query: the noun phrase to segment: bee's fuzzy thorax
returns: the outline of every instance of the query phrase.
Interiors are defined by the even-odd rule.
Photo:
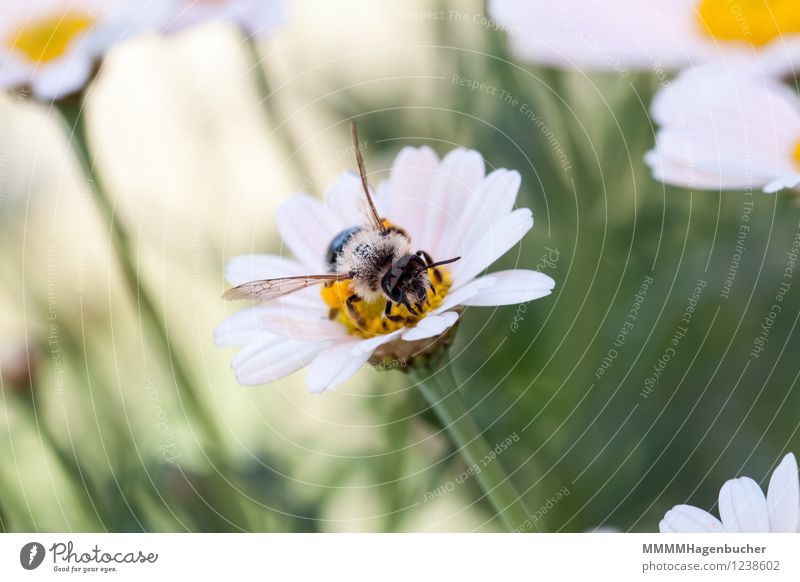
[[[364,230],[354,234],[343,248],[341,254],[337,260],[336,269],[338,273],[352,275],[351,287],[356,294],[367,301],[371,301],[382,297],[380,283],[383,276],[395,260],[410,252],[410,244],[407,238],[401,234],[396,232],[383,233],[372,230]]]

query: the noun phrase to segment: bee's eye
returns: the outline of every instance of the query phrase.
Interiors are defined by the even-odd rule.
[[[394,262],[385,274],[381,282],[382,289],[390,300],[395,302],[399,302],[403,300],[405,295],[408,291],[413,291],[419,275],[425,273],[425,264],[420,258],[415,255],[405,255]]]
[[[401,286],[399,283],[402,276],[402,271],[397,270],[393,267],[386,272],[381,282],[381,286],[384,292],[390,300],[396,302],[400,300],[402,292]]]

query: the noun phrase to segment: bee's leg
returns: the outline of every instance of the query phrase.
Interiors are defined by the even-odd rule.
[[[434,264],[434,262],[430,254],[423,250],[417,250],[416,255],[420,257],[425,261],[426,265]],[[433,270],[433,276],[437,283],[442,283],[442,277],[439,269],[435,267]],[[435,289],[434,292],[435,295]]]
[[[411,314],[416,316],[419,315],[419,314],[411,304],[407,301],[406,300],[403,304],[408,310]]]
[[[391,310],[393,305],[392,302],[387,299],[385,308],[384,313],[385,318],[391,321],[395,322],[399,322],[403,321],[403,317],[399,315],[392,315]]]
[[[354,304],[362,300],[360,296],[353,294],[348,297],[345,303],[346,308],[349,315],[351,319],[355,322],[357,326],[364,327],[366,323],[363,318],[354,307]]]
[[[339,308],[333,307],[331,307],[328,312],[328,318],[331,320],[335,320],[338,316],[339,312]],[[332,282],[328,282],[324,284],[324,287],[329,288],[334,284]]]
[[[424,259],[426,265],[432,264],[434,262],[430,254],[423,250],[418,250],[415,254],[420,257]]]

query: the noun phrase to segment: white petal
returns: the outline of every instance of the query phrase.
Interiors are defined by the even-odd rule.
[[[676,162],[685,168],[684,173],[691,178],[693,172],[715,173],[730,181],[745,185],[745,189],[751,187],[762,187],[770,180],[781,172],[788,156],[779,153],[774,144],[768,144],[764,147],[754,142],[759,137],[751,131],[719,131],[714,128],[698,126],[687,132],[677,127],[673,128],[669,127],[660,130],[657,135],[656,148],[665,158]],[[753,120],[743,120],[738,122],[751,127]]]
[[[338,218],[338,226],[339,232],[350,227],[368,224],[368,210],[367,203],[359,175],[348,171],[339,175],[333,184],[328,189],[325,194],[326,208]]]
[[[252,36],[263,36],[275,28],[284,18],[282,1],[278,0],[261,0],[254,2],[250,0],[232,0],[222,1],[218,0],[214,2],[177,2],[174,13],[164,26],[164,33],[174,33],[212,21],[223,21],[232,22],[241,26]]]
[[[522,208],[514,211],[495,223],[478,241],[472,248],[468,254],[459,261],[454,269],[453,276],[454,285],[459,286],[472,279],[511,249],[533,226],[532,212],[528,209]]]
[[[683,72],[657,92],[651,105],[652,118],[661,125],[683,126],[690,131],[695,127],[702,126],[711,127],[717,132],[753,130],[753,127],[738,127],[730,122],[734,119],[761,121],[772,130],[792,139],[798,127],[798,109],[795,92],[785,90],[784,86],[770,79],[743,77],[731,69],[730,64],[724,60],[718,60]],[[772,108],[760,116],[750,110],[754,106]],[[768,144],[772,137],[768,134],[762,137],[764,144]],[[777,124],[782,119],[786,122]]]
[[[757,65],[757,72],[760,76],[765,74],[777,79],[782,79],[788,77],[793,77],[797,75],[800,61],[800,37],[796,36],[783,35],[759,51],[756,61],[753,65]]]
[[[24,63],[12,53],[4,51],[0,49],[0,87],[13,88],[17,88],[26,85],[32,70]]]
[[[231,363],[231,367],[235,368],[253,358],[263,351],[271,349],[272,347],[284,342],[283,338],[262,330],[260,334],[253,340],[244,345],[234,356]]]
[[[438,157],[431,148],[424,146],[419,148],[407,147],[403,148],[394,159],[388,180],[382,183],[379,189],[378,200],[383,213],[390,221],[408,231],[414,244],[422,248],[423,225],[421,218],[428,207],[428,197],[437,174],[439,163]]]
[[[257,306],[240,310],[227,318],[214,330],[214,337],[216,345],[225,347],[242,345],[247,344],[257,339],[263,335],[265,330],[263,326],[260,322],[260,318],[268,312],[267,306]]]
[[[137,2],[133,0],[121,0],[114,3],[103,11],[96,10],[96,5],[91,2],[85,2],[94,13],[101,13],[102,22],[96,27],[92,29],[86,40],[84,48],[96,56],[102,55],[113,45],[131,36],[148,32],[157,32],[173,14],[174,4],[171,0],[162,2]]]
[[[38,99],[47,101],[58,99],[76,92],[82,89],[90,78],[95,64],[93,60],[75,55],[68,55],[55,63],[44,66],[39,69],[32,75],[30,82],[32,94]]]
[[[200,2],[192,3],[188,1],[171,2],[174,7],[174,12],[164,23],[161,32],[168,34],[175,34],[190,28],[198,26],[210,21],[225,20],[233,20],[232,15],[239,11],[232,10],[231,2]]]
[[[478,152],[462,149],[456,149],[447,154],[440,163],[435,179],[427,196],[428,202],[424,212],[416,219],[422,223],[418,240],[412,241],[415,246],[427,251],[438,260],[449,258],[453,255],[445,255],[441,244],[451,241],[452,233],[456,232],[460,214],[483,180],[485,171],[483,158]]]
[[[787,175],[784,175],[768,183],[762,190],[766,193],[775,193],[781,190],[797,188],[800,184],[800,174],[791,174]]]
[[[690,505],[677,505],[665,514],[664,519],[660,522],[659,527],[661,533],[724,533],[724,529],[722,524],[716,517],[705,511]]]
[[[658,63],[660,67],[675,68],[697,59],[705,59],[714,49],[715,45],[699,32],[695,12],[697,0],[671,0],[667,2],[656,0],[561,0],[557,2],[508,0],[491,0],[487,8],[493,26],[500,28],[508,34],[511,50],[518,58],[547,65],[586,69],[615,70],[626,76],[628,68],[651,69]]]
[[[701,76],[712,82],[720,82],[712,79],[715,74],[739,80],[751,80],[763,82],[780,81],[785,78],[795,76],[800,58],[800,37],[784,35],[756,51],[748,50],[726,50],[722,53],[711,58],[693,68]]]
[[[397,340],[404,330],[400,329],[393,332],[364,340],[356,339],[335,342],[320,354],[321,358],[313,364],[309,371],[309,391],[316,392],[332,389],[345,381],[366,364],[377,348],[391,341]]]
[[[651,171],[654,179],[664,183],[687,188],[697,188],[714,191],[725,190],[743,190],[753,186],[752,176],[744,175],[738,172],[722,172],[720,167],[715,171],[709,171],[695,167],[691,164],[687,165],[685,161],[681,159],[674,160],[661,155],[661,150],[657,147],[646,153],[644,159]]]
[[[719,495],[719,506],[721,520],[728,533],[765,533],[769,531],[769,519],[766,500],[763,493],[757,483],[747,476],[727,481],[723,486]]]
[[[276,215],[277,226],[283,241],[291,252],[307,269],[307,274],[320,274],[328,271],[324,262],[328,246],[332,240],[341,230],[338,219],[329,212],[321,202],[305,194],[300,194],[294,196],[282,204],[278,209]]]
[[[440,335],[454,324],[458,320],[459,316],[456,312],[451,311],[440,314],[430,314],[421,320],[412,328],[407,331],[402,335],[402,339],[409,341],[413,341],[431,338]]]
[[[238,2],[246,8],[244,18],[239,19],[243,27],[247,30],[250,35],[262,37],[269,33],[285,19],[285,13],[282,0],[270,0],[255,2],[251,0],[241,0]]]
[[[315,341],[348,337],[347,329],[341,324],[328,318],[324,305],[320,302],[319,310],[312,310],[307,308],[273,304],[266,307],[259,321],[267,331],[285,338]]]
[[[255,280],[289,276],[300,276],[308,274],[306,268],[295,261],[275,255],[260,254],[238,256],[231,259],[226,266],[225,273],[226,279],[233,285],[238,285]]]
[[[717,180],[722,187],[746,188],[762,187],[777,176],[796,172],[796,164],[790,157],[800,134],[800,100],[772,83],[731,75],[727,68],[717,72],[708,67],[686,71],[656,94],[651,108],[654,118],[663,126],[657,135],[656,148],[645,158],[658,180],[693,188],[697,180],[710,181],[713,189]],[[706,180],[705,174],[710,174],[710,180]]]
[[[457,229],[450,232],[443,242],[440,253],[442,257],[452,257],[466,254],[485,231],[489,229],[493,224],[512,211],[520,185],[521,178],[518,172],[499,168],[487,176],[468,199],[459,217]]]
[[[482,288],[471,298],[464,301],[461,305],[470,306],[495,306],[516,304],[534,300],[550,294],[555,285],[555,281],[545,274],[529,270],[508,270],[489,274],[492,284]]]
[[[381,346],[389,342],[399,338],[404,331],[404,327],[388,334],[378,335],[372,338],[361,341],[359,345],[356,346],[357,349],[370,355]]]
[[[677,533],[676,531],[671,528],[670,523],[663,519],[659,522],[659,529],[660,533]]]
[[[372,353],[358,348],[363,340],[355,339],[335,343],[321,352],[314,360],[309,367],[307,380],[309,392],[317,393],[331,389],[339,385],[348,379],[367,363]]]
[[[289,340],[272,335],[265,332],[265,337],[245,346],[235,357],[232,364],[240,384],[247,386],[266,384],[284,377],[308,365],[324,347],[323,343],[293,340]]]
[[[474,280],[459,288],[450,291],[443,300],[441,304],[431,313],[436,314],[442,313],[448,311],[453,308],[464,304],[473,297],[483,290],[494,285],[494,281],[491,276],[487,276]]]
[[[800,531],[800,483],[798,475],[798,466],[794,454],[788,453],[773,473],[770,480],[767,496],[767,504],[769,509],[770,531],[774,533],[792,533]]]

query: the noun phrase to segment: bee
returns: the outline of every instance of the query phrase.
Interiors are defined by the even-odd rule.
[[[428,299],[428,289],[435,291],[429,272],[435,277],[442,277],[436,268],[457,261],[460,257],[435,262],[425,250],[412,251],[411,239],[405,231],[380,217],[369,190],[363,158],[361,152],[355,123],[351,123],[351,133],[362,186],[367,202],[367,225],[349,227],[335,236],[329,245],[326,258],[330,272],[325,274],[274,278],[248,282],[228,290],[222,297],[227,300],[242,299],[263,302],[267,302],[314,285],[324,284],[329,285],[342,281],[348,281],[351,292],[344,303],[350,317],[358,324],[364,324],[355,306],[360,301],[373,302],[383,298],[386,302],[384,317],[392,321],[402,321],[404,317],[391,313],[394,305],[404,306],[412,315],[419,315]]]

